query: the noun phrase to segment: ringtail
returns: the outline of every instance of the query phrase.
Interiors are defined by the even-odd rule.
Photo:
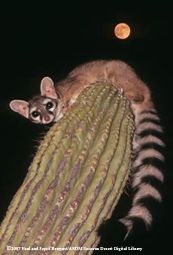
[[[41,81],[40,87],[41,95],[33,97],[30,101],[16,100],[11,101],[10,106],[12,110],[19,113],[33,122],[43,124],[48,124],[52,122],[57,122],[64,114],[70,106],[74,104],[75,100],[84,88],[97,81],[106,81],[110,82],[122,90],[124,94],[129,100],[135,119],[135,132],[132,145],[133,151],[132,166],[132,176],[131,185],[133,192],[132,204],[126,216],[120,220],[127,228],[127,236],[133,228],[135,221],[139,219],[143,221],[148,228],[151,225],[153,220],[152,212],[148,208],[145,202],[148,198],[158,202],[162,202],[162,196],[159,190],[151,180],[154,180],[162,184],[164,180],[163,168],[164,162],[164,157],[162,151],[165,145],[161,138],[163,131],[161,126],[159,117],[153,103],[150,90],[146,84],[140,79],[132,68],[127,64],[118,60],[113,60],[109,61],[105,60],[97,60],[81,65],[70,72],[67,77],[54,85],[52,79],[48,77],[44,77]]]

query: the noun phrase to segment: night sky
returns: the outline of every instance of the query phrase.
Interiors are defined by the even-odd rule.
[[[167,160],[165,173],[166,179],[163,190],[164,194],[164,201],[161,207],[157,212],[156,220],[150,232],[133,235],[128,241],[124,242],[120,232],[114,223],[118,214],[101,230],[102,236],[102,244],[106,247],[120,245],[133,245],[144,249],[142,254],[148,254],[159,251],[166,253],[171,249],[171,232],[173,228],[173,212],[171,203],[173,198],[173,172],[172,168],[173,164],[173,135],[173,118],[172,95],[173,77],[172,62],[173,52],[172,48],[173,42],[172,30],[173,26],[173,7],[166,1],[151,3],[153,1],[119,1],[115,0],[109,1],[68,1],[63,0],[56,3],[49,1],[45,4],[32,3],[23,1],[23,4],[9,3],[1,7],[0,24],[1,37],[0,41],[1,83],[0,103],[1,129],[1,146],[0,211],[1,221],[13,196],[20,186],[24,179],[40,138],[47,131],[47,127],[36,125],[19,116],[10,110],[8,104],[13,98],[28,99],[39,92],[40,79],[47,75],[57,81],[63,78],[73,68],[78,64],[97,59],[121,59],[133,66],[138,74],[151,88],[156,107],[160,115],[165,132],[165,140],[167,144],[166,153]],[[126,22],[131,26],[132,32],[130,38],[126,40],[116,39],[113,34],[113,28],[117,22]]]

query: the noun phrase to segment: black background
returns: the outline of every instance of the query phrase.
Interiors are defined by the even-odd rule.
[[[134,67],[139,75],[151,88],[156,107],[160,114],[165,132],[165,139],[167,144],[166,155],[166,178],[164,188],[164,199],[161,209],[157,211],[158,216],[150,232],[135,235],[128,241],[124,243],[120,236],[117,243],[117,233],[111,222],[102,233],[102,242],[105,246],[130,245],[143,248],[143,253],[148,254],[160,251],[167,253],[171,251],[171,232],[173,227],[172,218],[172,192],[173,188],[172,181],[173,174],[172,165],[172,155],[173,143],[172,134],[173,126],[172,87],[173,83],[172,56],[173,38],[172,34],[173,22],[172,6],[167,1],[162,1],[158,3],[150,1],[120,1],[115,0],[109,1],[62,1],[48,1],[35,4],[28,1],[14,3],[6,2],[6,5],[1,6],[0,25],[1,36],[0,55],[1,66],[0,117],[1,128],[0,139],[1,143],[0,192],[0,215],[2,220],[13,196],[21,184],[27,172],[28,167],[36,150],[39,139],[46,130],[45,127],[33,124],[11,111],[8,105],[13,98],[28,99],[39,92],[40,79],[48,74],[56,81],[62,78],[75,66],[86,61],[97,59],[122,59]],[[131,26],[132,32],[130,38],[126,40],[119,40],[114,37],[113,32],[114,25],[119,22],[126,22]],[[120,254],[136,253],[131,251]]]

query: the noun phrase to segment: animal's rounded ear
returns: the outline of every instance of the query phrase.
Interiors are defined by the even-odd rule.
[[[44,77],[41,81],[40,87],[41,95],[44,96],[54,99],[57,99],[58,98],[57,93],[55,88],[54,83],[51,78],[46,76],[47,77]]]
[[[17,100],[12,100],[9,105],[12,110],[19,113],[20,114],[26,118],[30,117],[29,116],[29,103],[27,101],[21,100],[15,99]]]

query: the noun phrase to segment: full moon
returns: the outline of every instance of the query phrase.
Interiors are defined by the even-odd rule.
[[[131,31],[129,25],[125,23],[120,23],[116,25],[114,29],[114,33],[117,38],[121,39],[125,39],[129,37]]]

